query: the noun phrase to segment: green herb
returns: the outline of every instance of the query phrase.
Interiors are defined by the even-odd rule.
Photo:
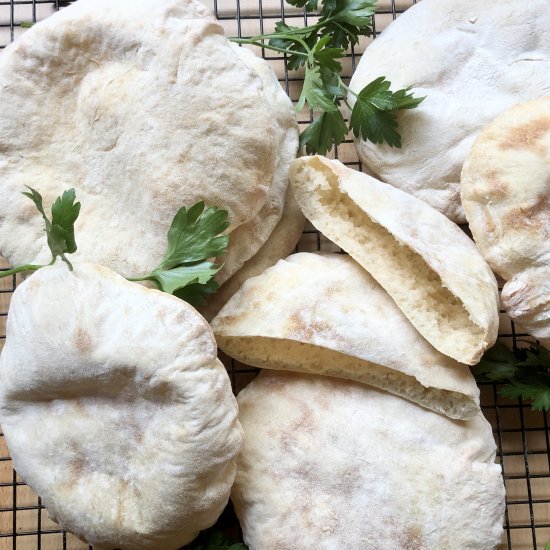
[[[175,215],[168,233],[168,246],[162,262],[150,273],[144,277],[127,278],[131,281],[152,280],[160,290],[177,296],[193,305],[201,305],[205,303],[205,297],[215,292],[220,286],[212,279],[222,267],[208,260],[224,253],[228,244],[229,237],[221,234],[229,227],[228,212],[214,207],[206,208],[202,201],[187,209],[183,206]],[[53,202],[51,209],[51,221],[46,214],[43,205],[43,199],[39,192],[29,187],[29,192],[22,193],[31,199],[44,219],[47,242],[52,254],[51,266],[59,256],[72,271],[72,265],[65,255],[77,251],[74,226],[80,212],[80,203],[75,203],[76,196],[74,188],[66,191]],[[45,266],[29,264],[0,272],[0,277],[4,277],[25,271],[33,271]]]
[[[177,296],[194,305],[201,305],[205,303],[205,296],[214,292],[220,287],[212,278],[222,267],[207,260],[225,253],[229,239],[228,235],[220,235],[229,227],[228,212],[214,207],[205,208],[204,202],[200,202],[187,209],[183,206],[175,216],[168,232],[168,248],[162,261],[152,272],[142,277],[128,279],[132,281],[140,281],[149,280],[154,282],[160,290]]]
[[[70,189],[64,192],[62,196],[57,198],[51,208],[51,221],[47,216],[44,210],[43,203],[43,199],[40,193],[34,189],[27,186],[30,192],[23,192],[23,194],[31,199],[44,219],[46,236],[48,245],[52,254],[52,259],[48,265],[52,265],[56,260],[58,256],[67,264],[69,269],[73,269],[72,265],[65,255],[66,254],[74,253],[77,249],[74,233],[74,224],[80,212],[80,203],[75,203],[76,194],[74,189]],[[45,265],[36,265],[28,264],[0,272],[0,277],[4,277],[26,271],[36,271]]]
[[[478,365],[472,367],[472,371],[479,382],[489,382],[506,384],[500,391],[500,395],[510,398],[521,398],[531,403],[533,410],[550,410],[550,352],[544,348],[536,345],[511,351],[498,341],[495,346],[486,352]]]
[[[350,130],[356,136],[377,143],[386,143],[393,147],[401,147],[396,114],[398,110],[415,108],[425,98],[414,98],[408,87],[394,92],[389,91],[391,83],[383,77],[376,78],[358,94],[349,89],[341,78],[342,66],[340,62],[348,48],[357,44],[360,36],[372,36],[372,18],[375,12],[376,0],[325,0],[320,11],[320,17],[317,23],[304,27],[291,26],[281,21],[276,23],[274,33],[260,35],[249,38],[230,38],[238,44],[250,44],[288,54],[287,64],[289,69],[305,68],[304,83],[296,108],[299,112],[306,104],[317,113],[312,123],[300,136],[300,143],[307,153],[326,154],[333,146],[341,143]],[[318,9],[318,0],[288,0],[293,6],[306,8],[307,13]],[[349,128],[340,110],[342,102],[351,110]],[[353,95],[356,99],[353,109],[345,96]]]
[[[545,546],[544,549],[545,550],[550,550],[550,541],[548,541]]]
[[[21,21],[20,26],[22,28],[26,29],[30,28],[36,24],[35,22],[31,21]]]

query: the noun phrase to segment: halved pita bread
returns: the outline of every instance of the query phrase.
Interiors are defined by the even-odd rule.
[[[490,425],[480,413],[469,421],[453,421],[384,392],[356,383],[324,377],[269,371],[264,371],[238,395],[239,417],[245,432],[245,445],[237,460],[237,477],[231,495],[249,550],[291,549],[296,550],[394,550],[411,549],[434,550],[492,550],[501,542],[505,494],[500,465],[495,465],[495,446]]]
[[[356,93],[373,80],[383,75],[391,81],[393,90],[413,86],[416,97],[427,96],[419,107],[399,113],[398,118],[402,149],[356,140],[358,156],[380,179],[420,198],[458,223],[466,221],[460,202],[460,172],[477,133],[496,116],[514,104],[548,94],[550,67],[550,13],[547,0],[423,0],[411,7],[394,22],[366,49],[354,73],[349,87]],[[349,93],[348,99],[353,106],[356,98]]]
[[[7,341],[0,357],[0,418],[3,430],[17,473],[40,495],[52,519],[96,548],[145,549],[175,549],[195,538],[199,531],[213,524],[226,505],[235,473],[235,457],[242,445],[242,431],[237,419],[237,408],[227,372],[216,356],[216,345],[208,325],[191,306],[172,296],[131,283],[104,267],[77,263],[71,273],[64,264],[40,269],[17,288],[12,299],[7,327]]]
[[[438,350],[462,363],[476,364],[485,350],[496,342],[498,327],[498,289],[494,275],[472,241],[458,227],[439,212],[415,197],[360,172],[347,168],[339,162],[316,156],[298,158],[291,164],[290,178],[296,197],[304,213],[314,226],[346,251],[380,283],[419,332]]]
[[[293,106],[265,61],[231,45],[206,7],[196,0],[81,0],[38,24],[7,47],[0,56],[0,180],[0,251],[12,264],[43,263],[50,258],[40,218],[27,198],[20,195],[26,184],[42,192],[46,208],[64,189],[75,187],[83,208],[76,226],[78,249],[75,257],[103,264],[127,276],[142,275],[156,266],[165,251],[167,230],[177,209],[201,201],[230,211],[231,232],[248,223],[234,238],[224,274],[226,278],[259,249],[277,223],[281,215],[287,183],[287,166],[297,150],[298,133]]]
[[[219,347],[228,355],[247,364],[259,367],[307,372],[349,379],[379,387],[453,418],[471,418],[479,412],[479,391],[467,366],[460,364],[438,352],[424,340],[402,314],[388,294],[349,255],[300,253],[291,256],[244,283],[211,323]]]

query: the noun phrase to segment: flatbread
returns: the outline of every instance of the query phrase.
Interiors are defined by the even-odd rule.
[[[253,221],[253,228],[233,239],[232,248],[238,247],[236,265],[254,254],[271,232],[281,215],[286,187],[286,167],[296,153],[298,134],[293,106],[266,63],[230,44],[209,11],[197,0],[120,0],[81,0],[31,28],[0,54],[0,177],[3,186],[0,201],[0,251],[12,264],[46,263],[49,256],[40,218],[27,198],[20,194],[26,184],[43,193],[46,209],[63,190],[74,186],[83,209],[76,225],[77,258],[101,263],[127,276],[142,275],[155,267],[165,251],[167,230],[177,209],[201,201],[229,210],[232,231]],[[226,267],[225,277],[232,274]]]
[[[413,86],[416,97],[427,96],[418,108],[398,114],[399,130],[402,137],[402,149],[360,141],[355,142],[361,161],[382,180],[417,196],[457,222],[465,222],[459,194],[461,167],[478,132],[496,116],[514,104],[548,94],[550,67],[550,13],[547,0],[503,0],[495,1],[463,0],[423,0],[409,9],[387,28],[364,52],[349,86],[356,94],[369,82],[383,75],[391,81],[393,90]],[[355,98],[350,94],[347,98],[353,106]]]
[[[517,332],[525,330],[539,341],[545,348],[550,349],[550,266],[543,268],[526,270],[515,276],[504,285],[501,294],[501,303],[506,312],[521,328],[517,327]]]
[[[502,302],[508,314],[531,334],[549,344],[550,328],[550,295],[547,281],[550,266],[550,96],[514,106],[500,115],[479,134],[463,167],[461,195],[472,234],[481,252],[496,273],[509,282],[505,284],[502,293]]]
[[[0,357],[0,420],[16,471],[39,494],[52,519],[96,548],[132,550],[151,548],[175,549],[195,538],[200,530],[213,524],[226,505],[235,474],[235,457],[242,445],[242,431],[237,419],[237,408],[227,372],[216,356],[217,347],[208,325],[193,308],[178,298],[131,283],[104,267],[77,263],[71,273],[64,264],[41,269],[17,287],[12,299],[7,326],[7,341]]]
[[[211,323],[219,347],[228,355],[244,363],[260,367],[313,373],[349,379],[379,387],[453,418],[470,418],[479,412],[479,391],[468,368],[438,352],[424,340],[403,315],[387,293],[348,255],[299,253],[282,260],[256,277],[247,280]]]
[[[237,477],[231,496],[244,533],[244,541],[251,550],[291,549],[296,550],[393,550],[400,549],[445,550],[492,550],[501,541],[505,494],[500,465],[495,465],[495,446],[490,425],[481,414],[466,422],[454,421],[421,408],[390,394],[356,383],[322,377],[264,370],[238,397],[240,419],[245,432],[245,446],[238,458]]]
[[[495,277],[474,244],[461,229],[436,210],[417,198],[360,172],[348,168],[339,162],[318,156],[297,158],[291,165],[290,178],[295,195],[304,213],[316,228],[347,252],[383,286],[416,329],[438,350],[462,363],[476,364],[485,350],[496,342],[498,327],[498,291]]]
[[[234,293],[238,290],[247,279],[258,275],[281,259],[291,254],[299,240],[305,224],[305,219],[294,197],[290,185],[287,190],[285,204],[282,216],[277,225],[260,250],[239,269],[228,281],[223,284],[219,290],[208,299],[206,305],[199,308],[200,313],[210,322]]]

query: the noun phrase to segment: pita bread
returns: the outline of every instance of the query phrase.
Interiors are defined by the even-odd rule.
[[[453,418],[470,418],[479,412],[479,391],[468,368],[436,351],[423,339],[406,319],[386,292],[351,257],[335,254],[297,253],[279,262],[258,276],[247,280],[211,323],[219,347],[228,355],[247,364],[259,367],[307,372],[350,379],[379,387]]]
[[[397,397],[357,383],[309,375],[264,371],[238,395],[239,416],[245,432],[245,445],[237,460],[237,476],[231,497],[250,550],[290,549],[295,550],[385,550],[408,549],[437,550],[492,550],[501,542],[505,494],[500,465],[495,465],[495,446],[490,425],[480,413],[468,422],[454,421],[421,408]]]
[[[550,299],[547,282],[550,266],[550,96],[514,106],[498,117],[480,133],[464,165],[462,176],[462,199],[473,236],[481,252],[496,273],[508,281],[502,290],[502,302],[508,314],[531,334],[546,341],[550,335],[550,309],[547,303]]]
[[[228,278],[242,262],[252,256],[271,233],[281,215],[287,183],[287,168],[297,149],[298,133],[293,106],[266,63],[230,44],[208,10],[197,0],[80,0],[30,29],[0,54],[0,118],[3,130],[0,139],[0,174],[3,184],[0,200],[0,250],[13,264],[46,263],[49,257],[41,221],[30,201],[20,194],[26,184],[42,192],[46,208],[64,189],[75,187],[83,208],[76,226],[78,248],[75,257],[103,264],[128,277],[143,274],[155,267],[165,251],[167,230],[177,209],[200,201],[229,210],[232,233],[246,224],[234,237],[223,277]]]
[[[290,186],[288,186],[283,214],[277,225],[260,250],[249,260],[213,295],[209,298],[206,306],[198,308],[200,312],[209,322],[213,319],[227,301],[242,285],[248,279],[260,274],[279,260],[291,254],[299,240],[305,224],[305,219],[295,199]]]
[[[498,327],[498,291],[495,277],[474,244],[461,229],[423,201],[360,172],[347,168],[339,162],[315,156],[299,158],[291,164],[290,178],[297,200],[307,218],[326,236],[346,251],[382,285],[416,329],[439,351],[463,363],[475,365],[485,350],[496,342]]]
[[[461,167],[478,132],[500,113],[514,104],[548,94],[550,67],[550,13],[547,0],[501,0],[497,2],[473,0],[423,0],[410,8],[394,22],[366,49],[349,86],[356,94],[369,82],[383,75],[391,81],[393,90],[413,86],[416,97],[427,96],[418,108],[398,114],[399,130],[402,137],[402,149],[361,141],[355,142],[361,161],[382,180],[410,193],[427,202],[458,223],[465,221],[459,195]],[[355,98],[350,94],[347,98],[353,106]]]
[[[76,264],[73,272],[60,264],[39,270],[16,289],[12,299],[7,327],[7,340],[0,359],[0,411],[2,427],[17,473],[40,495],[52,519],[96,548],[145,549],[175,549],[192,540],[201,530],[213,524],[226,505],[235,473],[235,457],[242,445],[242,431],[237,419],[237,407],[226,370],[216,357],[216,345],[208,325],[192,307],[177,298],[130,283],[108,269],[93,264]]]
[[[501,295],[501,302],[508,315],[544,346],[550,350],[550,267],[544,268],[527,270],[518,274],[504,285]]]

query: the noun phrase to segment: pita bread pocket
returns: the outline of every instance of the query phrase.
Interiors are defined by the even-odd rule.
[[[550,316],[547,278],[550,267],[550,96],[541,98],[515,106],[500,115],[480,133],[464,165],[462,176],[462,199],[473,236],[481,252],[496,273],[506,280],[502,293],[502,302],[507,312],[531,334],[545,341],[550,334]]]
[[[259,249],[281,217],[287,183],[287,168],[297,149],[298,133],[293,106],[266,63],[230,44],[210,12],[197,0],[120,0],[81,0],[32,27],[0,54],[0,119],[3,130],[0,139],[0,175],[4,186],[0,203],[0,251],[12,264],[43,263],[48,253],[42,230],[20,192],[25,184],[42,190],[46,204],[67,187],[75,187],[84,207],[76,229],[80,237],[77,258],[103,264],[126,276],[140,276],[158,264],[169,223],[180,206],[200,202],[229,211],[230,233],[249,223],[233,240],[233,254],[223,274],[226,278]]]
[[[242,431],[237,419],[237,408],[226,370],[217,358],[214,338],[206,322],[191,306],[173,296],[128,282],[107,268],[91,264],[75,264],[72,273],[62,264],[40,269],[17,288],[12,299],[7,327],[7,341],[0,357],[0,417],[5,437],[18,474],[39,494],[53,520],[97,548],[143,549],[156,548],[176,549],[192,540],[200,530],[212,525],[227,503],[235,472],[235,457],[242,445]]]
[[[470,418],[479,412],[479,391],[468,368],[438,352],[423,339],[406,319],[386,292],[350,257],[336,254],[297,253],[279,262],[258,276],[247,280],[211,323],[219,347],[228,355],[244,363],[260,367],[312,373],[349,379],[379,387],[453,418]]]
[[[264,371],[238,395],[239,417],[245,432],[245,445],[237,460],[237,476],[231,495],[249,550],[263,550],[279,548],[332,550],[338,549],[386,550],[405,549],[447,550],[455,548],[492,550],[501,542],[505,494],[500,465],[495,465],[495,447],[491,427],[481,414],[467,421],[454,421],[426,410],[392,395],[357,383],[325,377],[273,371]]]
[[[291,164],[290,178],[297,200],[306,216],[316,228],[345,250],[382,285],[416,329],[439,351],[463,363],[475,365],[485,350],[495,342],[498,329],[498,291],[495,277],[474,244],[461,229],[440,213],[419,199],[360,172],[347,168],[339,162],[316,156],[298,158]]]
[[[356,140],[357,152],[362,162],[380,179],[414,195],[430,204],[458,223],[465,221],[459,193],[461,169],[477,133],[500,113],[517,103],[530,100],[548,93],[548,76],[550,69],[550,13],[547,0],[503,0],[496,2],[473,0],[421,0],[389,25],[375,41],[366,48],[349,86],[356,94],[370,81],[382,75],[392,82],[392,90],[414,85],[415,92],[426,98],[420,106],[410,111],[399,113],[398,118],[403,148],[399,149]],[[352,105],[356,102],[350,93],[348,99]]]
[[[291,254],[299,240],[305,224],[305,219],[295,199],[290,186],[288,186],[283,214],[277,225],[260,250],[249,260],[226,282],[222,285],[220,289],[207,300],[207,305],[199,308],[200,313],[209,321],[213,319],[228,300],[242,285],[248,279],[258,275],[281,259]]]

